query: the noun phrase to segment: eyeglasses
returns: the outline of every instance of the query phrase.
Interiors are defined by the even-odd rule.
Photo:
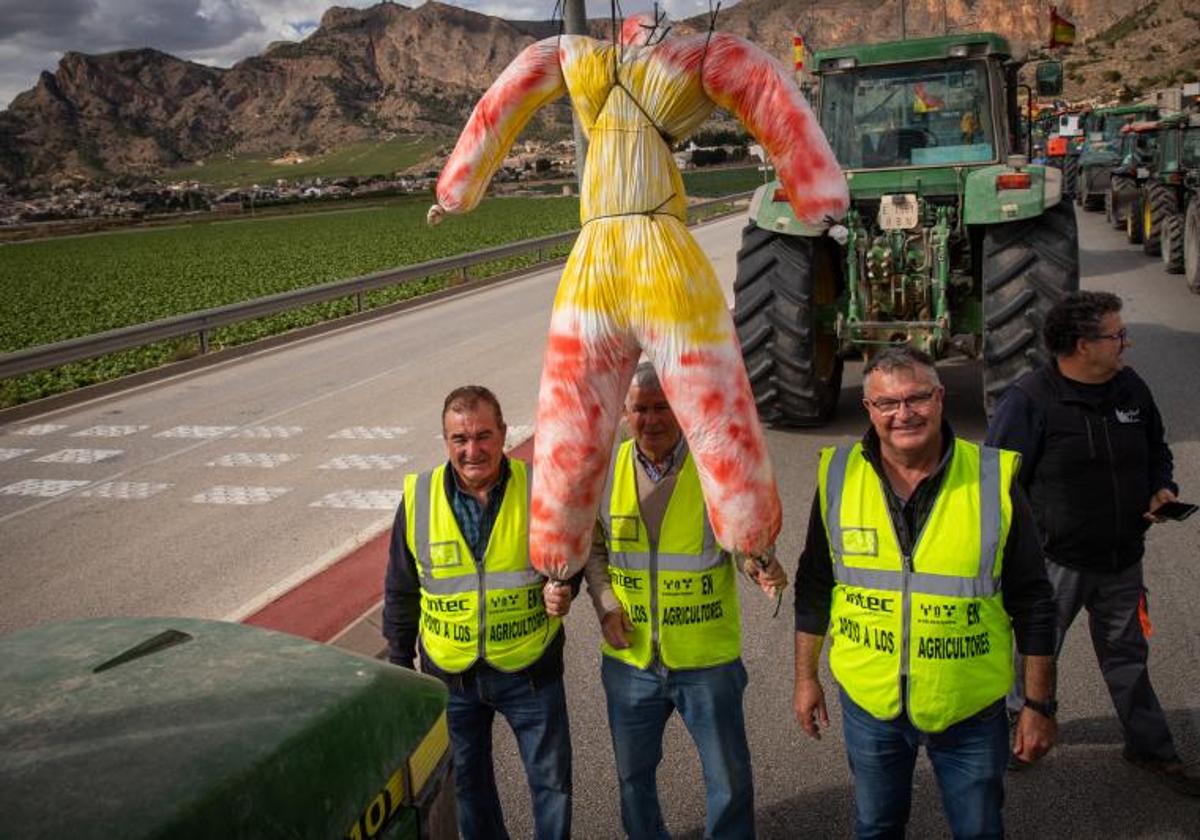
[[[910,411],[918,412],[928,407],[937,393],[937,389],[933,389],[923,392],[919,392],[899,399],[886,397],[865,401],[883,415],[891,415],[897,413],[905,404]]]
[[[1128,333],[1127,328],[1123,328],[1112,334],[1100,334],[1095,336],[1093,340],[1108,340],[1117,341],[1123,344],[1127,343]]]

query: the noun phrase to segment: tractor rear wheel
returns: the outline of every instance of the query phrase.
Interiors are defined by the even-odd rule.
[[[1085,169],[1081,168],[1080,177],[1080,203],[1083,209],[1091,211],[1099,210],[1105,208],[1105,197],[1095,188],[1096,166]]]
[[[1190,290],[1195,293],[1200,294],[1200,199],[1193,198],[1187,209],[1184,228],[1184,276]]]
[[[1038,217],[986,227],[982,246],[982,271],[984,326],[983,350],[985,410],[990,418],[1002,393],[1023,374],[1045,362],[1047,357],[1040,334],[1046,311],[1066,294],[1079,288],[1079,258],[1077,225],[1074,206],[1063,200]]]
[[[1110,187],[1106,195],[1106,214],[1110,223],[1115,230],[1124,230],[1126,226],[1125,215],[1129,201],[1128,193],[1136,189],[1132,180],[1124,176],[1112,175]]]
[[[1161,254],[1165,272],[1172,274],[1181,274],[1184,270],[1184,246],[1185,218],[1183,214],[1174,211],[1163,219],[1161,230]]]
[[[1144,223],[1143,214],[1143,202],[1140,191],[1131,196],[1126,205],[1127,211],[1124,216],[1126,239],[1129,244],[1142,244],[1144,236],[1143,227]]]
[[[1078,156],[1068,154],[1064,159],[1063,164],[1063,195],[1073,199],[1077,198],[1079,191],[1079,176],[1080,172]]]
[[[1161,184],[1155,182],[1148,185],[1144,192],[1145,204],[1143,211],[1143,252],[1149,256],[1158,256],[1161,252],[1161,238],[1163,219],[1176,212],[1176,199],[1171,190]]]
[[[840,394],[843,365],[835,335],[818,330],[817,308],[837,301],[836,269],[829,252],[812,238],[783,235],[761,228],[752,222],[743,229],[734,288],[734,322],[761,421],[775,426],[796,427],[821,425],[833,417]]]

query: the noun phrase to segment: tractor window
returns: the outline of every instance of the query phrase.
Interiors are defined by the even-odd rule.
[[[945,165],[994,161],[997,156],[986,62],[926,62],[827,74],[822,80],[821,123],[842,166],[847,169]]]
[[[1182,146],[1180,152],[1180,162],[1181,168],[1188,170],[1200,169],[1200,127],[1192,127],[1182,131]]]

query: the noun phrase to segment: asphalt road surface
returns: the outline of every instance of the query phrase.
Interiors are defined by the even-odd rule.
[[[467,380],[490,384],[503,400],[515,438],[529,434],[555,272],[548,272],[22,422],[0,430],[0,633],[52,619],[102,615],[179,614],[215,618],[238,618],[388,526],[405,471],[427,468],[441,458],[437,413],[446,390]],[[1006,826],[1013,837],[1200,837],[1200,803],[1179,797],[1120,761],[1121,737],[1080,619],[1060,662],[1061,744],[1039,767],[1010,778]],[[760,837],[843,837],[852,835],[851,781],[840,736],[840,711],[826,670],[832,725],[820,743],[805,738],[791,717],[792,627],[789,592],[777,618],[765,595],[743,586],[745,658],[751,681],[746,701]],[[1128,357],[1153,389],[1166,420],[1183,499],[1200,500],[1200,422],[1194,413],[1200,366],[1200,299],[1091,214],[1080,214],[1084,287],[1115,291],[1126,299],[1125,318],[1135,345]],[[1145,564],[1153,622],[1151,673],[1184,757],[1200,759],[1200,619],[1196,612],[1199,518],[1153,527]],[[599,674],[598,628],[585,594],[568,617],[567,680],[575,758],[575,835],[586,839],[621,836],[616,783]],[[865,428],[858,363],[847,366],[838,418],[820,431],[767,433],[786,513],[778,552],[792,572],[806,526],[819,447],[855,440]],[[677,718],[669,725],[659,786],[668,827],[676,836],[701,837],[704,823],[704,788],[695,751]],[[943,366],[949,418],[960,435],[979,440],[985,427],[977,364],[962,359]],[[511,735],[498,725],[495,762],[512,836],[532,836],[528,794]],[[948,837],[931,772],[922,758],[916,774],[912,837]],[[732,280],[741,219],[730,219],[696,231],[727,286]]]

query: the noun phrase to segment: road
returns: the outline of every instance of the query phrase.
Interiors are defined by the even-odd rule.
[[[231,362],[0,430],[0,633],[55,618],[113,614],[178,614],[238,618],[387,526],[403,474],[439,460],[438,406],[449,386],[470,380],[489,384],[500,394],[516,437],[528,435],[555,273],[548,272]],[[1042,765],[1010,780],[1007,825],[1012,837],[1194,837],[1200,835],[1200,810],[1120,762],[1120,735],[1080,622],[1068,640],[1059,671],[1063,745]],[[746,704],[757,794],[758,831],[763,838],[852,834],[851,791],[836,700],[831,701],[832,728],[820,743],[803,738],[791,716],[792,628],[789,603],[772,619],[773,602],[744,588],[745,657],[751,681]],[[1194,396],[1200,362],[1200,298],[1106,227],[1099,215],[1080,215],[1084,286],[1121,293],[1134,346],[1128,357],[1154,389],[1166,419],[1185,500],[1200,496],[1200,426]],[[1154,625],[1152,673],[1182,754],[1200,759],[1200,704],[1196,693],[1200,635],[1195,578],[1200,522],[1154,526],[1145,565]],[[576,773],[575,834],[590,839],[620,836],[616,786],[601,687],[596,622],[584,597],[568,618],[567,677]],[[847,367],[838,419],[820,431],[767,433],[785,510],[779,554],[792,569],[807,522],[819,447],[855,440],[863,431],[859,363]],[[680,837],[702,836],[704,797],[698,761],[682,726],[670,724],[660,785],[668,827]],[[979,440],[985,431],[977,368],[960,360],[944,366],[949,418],[961,436]],[[511,736],[499,726],[496,759],[510,831],[517,837],[532,835],[528,798]],[[917,773],[912,836],[947,837],[928,766],[923,761]],[[740,218],[697,229],[726,286],[732,281]]]

